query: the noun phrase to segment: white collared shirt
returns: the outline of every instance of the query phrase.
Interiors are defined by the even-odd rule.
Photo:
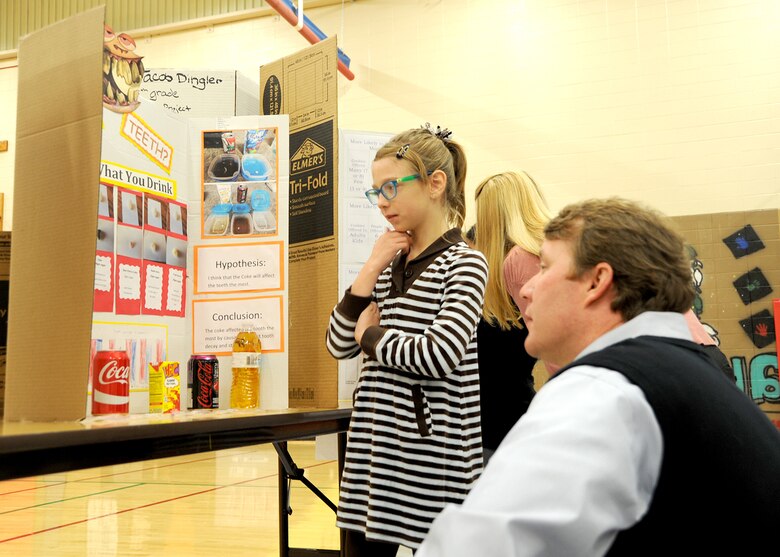
[[[647,510],[659,476],[663,447],[660,427],[642,391],[618,372],[593,366],[576,366],[540,389],[529,409],[508,434],[490,461],[483,474],[462,505],[448,505],[437,518],[415,557],[465,557],[598,556],[606,553],[618,532],[635,524]],[[684,317],[678,313],[646,312],[600,337],[579,354],[578,358],[626,339],[648,335],[692,340]]]

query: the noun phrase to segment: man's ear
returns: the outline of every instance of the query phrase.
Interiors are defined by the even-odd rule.
[[[445,172],[440,169],[436,169],[429,177],[429,188],[430,194],[433,199],[437,199],[445,195],[447,183],[447,176]]]
[[[612,288],[614,284],[614,272],[610,264],[604,262],[600,262],[587,272],[587,283],[588,290],[586,294],[586,304],[604,301],[605,297],[612,293]]]

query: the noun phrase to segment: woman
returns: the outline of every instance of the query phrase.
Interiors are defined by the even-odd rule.
[[[527,333],[521,317],[527,303],[518,295],[524,284],[539,271],[539,251],[543,238],[543,228],[552,216],[537,185],[527,173],[521,171],[496,174],[484,180],[477,188],[475,196],[477,215],[475,247],[485,254],[490,271],[486,290],[482,320],[478,329],[478,341],[482,413],[483,442],[486,459],[490,457],[508,432],[527,409],[535,393],[533,371],[536,360],[525,352],[523,344]]]

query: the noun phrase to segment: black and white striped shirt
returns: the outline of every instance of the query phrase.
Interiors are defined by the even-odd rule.
[[[482,470],[479,386],[475,330],[479,320],[487,277],[487,265],[481,253],[467,247],[455,228],[437,240],[417,258],[407,263],[401,255],[379,276],[373,295],[380,309],[380,326],[369,328],[361,339],[366,358],[356,387],[339,502],[338,527],[365,532],[368,539],[417,547],[446,503],[461,503]],[[372,299],[355,296],[348,291],[331,315],[326,341],[330,354],[339,359],[355,357],[362,351],[353,336],[358,317]]]

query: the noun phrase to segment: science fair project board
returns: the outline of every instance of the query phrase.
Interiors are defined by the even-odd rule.
[[[364,192],[372,187],[371,165],[377,150],[393,137],[392,133],[346,130],[339,130],[339,174],[341,182],[339,197],[339,293],[343,293],[352,284],[363,265],[368,259],[374,244],[379,236],[390,226],[377,207],[373,206],[367,199]],[[338,399],[343,401],[351,400],[362,363],[362,355],[355,358],[339,361]]]
[[[222,367],[221,407],[228,407],[230,376],[229,354],[237,328],[248,319],[258,330],[269,352],[263,358],[265,384],[260,406],[270,408],[286,407],[286,384],[279,387],[282,396],[273,397],[274,384],[286,382],[285,325],[287,300],[284,267],[287,235],[286,220],[266,217],[287,212],[288,129],[286,116],[213,119],[192,125],[137,95],[143,68],[140,55],[110,50],[111,33],[103,28],[104,8],[95,8],[34,33],[20,42],[19,109],[15,209],[19,218],[14,235],[9,313],[18,315],[10,324],[5,420],[77,420],[89,413],[89,369],[95,350],[126,349],[131,360],[130,413],[148,412],[148,363],[176,359],[186,371],[186,361],[195,350],[219,354]],[[206,235],[203,228],[212,189],[206,160],[214,148],[213,137],[232,134],[243,157],[248,132],[265,132],[262,163],[268,174],[234,177],[235,192],[244,185],[248,207],[243,222],[253,227],[231,235]],[[56,95],[40,81],[61,75],[67,90],[57,89]],[[78,38],[66,52],[55,47],[67,37]],[[41,353],[55,355],[42,366]],[[70,149],[46,149],[53,144],[66,145]],[[47,204],[39,203],[41,191],[46,191]],[[44,152],[48,164],[35,164]],[[219,328],[210,326],[208,320],[219,321]],[[208,306],[208,314],[193,310]],[[254,228],[255,217],[264,224]],[[231,194],[231,206],[239,201]]]

